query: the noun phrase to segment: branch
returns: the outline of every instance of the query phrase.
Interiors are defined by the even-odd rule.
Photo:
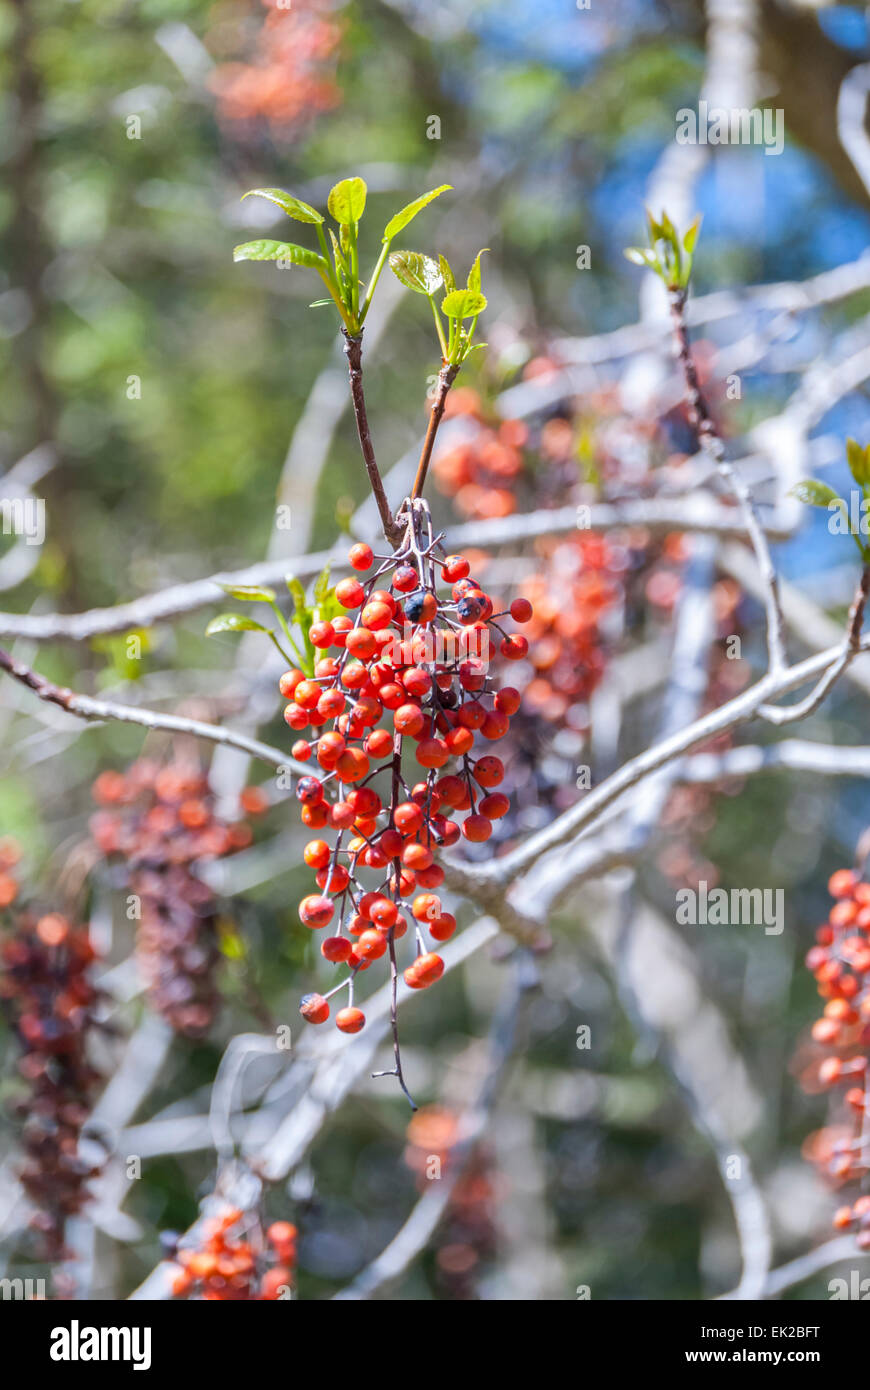
[[[345,354],[347,358],[352,400],[360,444],[372,492],[377,505],[385,538],[395,549],[402,539],[403,528],[396,523],[389,505],[376,459],[368,421],[363,387],[362,364],[362,332],[355,336],[342,329],[345,339]]]
[[[861,632],[870,581],[870,568],[865,564],[862,569],[858,584],[850,608],[846,633],[840,654],[836,662],[823,674],[810,694],[797,704],[785,709],[764,705],[759,709],[759,715],[773,725],[780,726],[803,719],[815,711],[821,704],[838,679],[846,670],[860,650]]]
[[[785,664],[784,626],[779,594],[778,579],[764,532],[761,526],[750,492],[742,478],[726,459],[723,442],[714,423],[700,386],[690,347],[685,312],[687,295],[685,290],[673,288],[669,292],[669,300],[680,362],[686,385],[689,416],[701,446],[708,454],[720,475],[737,497],[765,584],[769,670],[779,672]]]
[[[423,445],[416,475],[410,496],[414,499],[422,496],[436,435],[444,413],[448,393],[460,369],[458,365],[445,363],[440,370],[438,380],[438,389],[431,410],[429,423]]]
[[[29,689],[41,700],[57,706],[71,715],[89,721],[111,720],[138,725],[147,729],[184,734],[236,749],[258,759],[279,770],[289,770],[301,776],[307,775],[309,769],[277,749],[229,729],[193,719],[115,703],[83,695],[49,681],[0,648],[0,668]]]
[[[740,746],[721,753],[700,753],[687,760],[680,771],[679,780],[694,785],[707,785],[783,769],[835,776],[870,778],[870,746],[834,746],[793,739],[765,746]]]
[[[870,1252],[857,1247],[854,1235],[845,1235],[830,1240],[816,1249],[769,1272],[764,1282],[760,1297],[765,1298],[775,1297],[831,1265],[847,1260],[866,1258]],[[720,1301],[736,1300],[741,1297],[739,1288],[720,1296]]]
[[[216,604],[219,586],[260,585],[281,582],[289,570],[303,581],[320,573],[328,562],[338,570],[348,565],[344,547],[300,557],[265,561],[235,572],[220,572],[207,578],[172,586],[126,603],[72,614],[30,614],[0,613],[0,637],[22,637],[37,641],[63,640],[88,641],[97,636],[146,628]],[[746,531],[735,510],[698,495],[686,497],[594,503],[581,513],[573,506],[452,527],[446,531],[445,544],[459,551],[467,544],[484,550],[547,536],[564,536],[582,529],[597,533],[624,527],[642,526],[659,535],[676,530],[708,533],[731,539],[745,539]],[[774,517],[766,531],[773,540],[787,539],[793,532]]]
[[[767,701],[807,683],[841,658],[841,647],[835,647],[814,655],[804,661],[777,674],[769,672],[751,688],[631,759],[548,826],[531,837],[514,851],[498,859],[490,871],[476,865],[475,872],[479,884],[489,879],[508,885],[544,852],[563,843],[592,822],[629,789],[676,758],[697,748],[715,736],[752,720]],[[870,650],[870,637],[860,641],[860,650]]]

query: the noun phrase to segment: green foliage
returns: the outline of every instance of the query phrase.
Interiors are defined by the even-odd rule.
[[[424,254],[410,251],[397,251],[389,255],[389,266],[393,273],[406,288],[430,297],[442,285],[442,275],[436,262]]]
[[[288,261],[293,264],[316,269],[322,273],[328,269],[328,264],[324,257],[315,252],[295,244],[267,239],[259,239],[235,247],[233,254],[234,261]]]
[[[649,247],[628,247],[623,254],[633,263],[652,269],[662,280],[669,290],[687,291],[690,281],[695,249],[700,231],[701,217],[697,216],[682,237],[665,210],[657,221],[648,210]]]
[[[452,185],[444,184],[426,193],[407,205],[392,217],[384,230],[383,243],[390,243],[417,215],[426,206],[444,192],[452,189]]]
[[[278,206],[290,217],[303,223],[320,224],[325,220],[322,215],[309,205],[280,189],[268,188],[251,190],[243,195],[243,199],[252,196],[259,196],[265,198]]]
[[[329,300],[315,300],[311,307],[319,307],[332,301],[338,310],[345,330],[350,336],[359,336],[393,239],[431,202],[452,186],[445,184],[429,191],[404,207],[390,219],[383,233],[382,249],[362,296],[359,274],[359,224],[366,209],[367,184],[359,176],[343,179],[331,188],[327,201],[328,212],[339,227],[338,237],[330,226],[326,226],[332,253],[331,263],[324,229],[325,219],[320,213],[291,194],[275,188],[249,190],[243,197],[262,196],[296,220],[314,224],[321,249],[319,253],[289,243],[260,239],[235,247],[233,260],[283,260],[317,270],[329,291]],[[403,283],[424,293],[409,271]],[[409,257],[415,253],[398,253]]]
[[[288,622],[278,604],[276,592],[268,586],[248,585],[219,585],[229,596],[241,602],[262,603],[271,608],[278,622],[280,632],[294,656],[289,655],[275,630],[243,614],[230,612],[219,615],[210,621],[205,630],[205,636],[252,631],[266,634],[289,665],[294,661],[307,676],[313,676],[317,653],[308,635],[313,622],[330,620],[345,610],[335,596],[335,587],[330,585],[330,567],[328,563],[312,584],[312,596],[309,602],[302,583],[292,575],[286,575],[286,585],[293,604],[292,625]]]
[[[847,501],[828,485],[817,479],[811,478],[799,481],[788,493],[804,504],[825,509],[832,515],[839,513],[842,524],[837,530],[851,536],[858,549],[864,564],[870,563],[870,543],[865,544],[856,533]],[[847,462],[852,476],[862,493],[861,522],[870,508],[870,444],[863,447],[850,437],[846,442]]]
[[[465,289],[457,289],[454,274],[446,258],[439,254],[437,264],[433,258],[418,252],[402,251],[389,255],[390,268],[404,286],[418,293],[426,295],[430,302],[444,362],[459,367],[473,349],[472,341],[479,315],[487,308],[487,301],[481,290],[481,258],[483,251],[478,253],[469,272]],[[435,292],[443,285],[447,292],[440,305],[441,314],[447,321],[447,333],[434,298]],[[469,327],[465,326],[465,320],[471,320]]]
[[[344,180],[333,186],[328,196],[327,204],[330,215],[342,226],[350,226],[359,222],[365,210],[367,195],[367,186],[361,178],[355,177]]]

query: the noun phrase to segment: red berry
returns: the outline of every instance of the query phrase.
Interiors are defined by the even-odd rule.
[[[348,578],[340,581],[336,587],[335,594],[338,601],[343,607],[350,609],[358,607],[363,601],[365,594],[363,586],[357,579]]]
[[[396,922],[398,911],[396,904],[386,897],[382,897],[379,901],[372,904],[369,914],[372,921],[378,928],[388,929]]]
[[[308,867],[315,869],[323,868],[329,861],[331,853],[330,846],[325,840],[316,839],[308,842],[303,852],[304,861]]]
[[[485,842],[492,834],[492,825],[486,816],[478,813],[467,816],[462,826],[462,833],[470,842]]]
[[[392,586],[400,592],[408,592],[413,590],[418,587],[419,579],[417,572],[413,567],[405,565],[398,568],[395,572],[392,581]]]
[[[495,693],[494,702],[495,708],[510,717],[519,709],[521,701],[520,693],[511,687],[505,687]]]
[[[326,649],[332,644],[334,636],[334,630],[331,622],[325,621],[314,623],[309,630],[309,638],[314,647],[321,649]]]
[[[347,960],[351,952],[351,943],[345,938],[341,936],[333,936],[325,939],[321,945],[321,954],[327,960],[334,963],[339,963]]]
[[[365,1023],[365,1017],[362,1011],[355,1007],[348,1007],[339,1011],[335,1018],[336,1026],[342,1031],[348,1033],[357,1033],[362,1029]]]
[[[424,729],[425,719],[422,711],[418,705],[408,703],[401,706],[394,712],[393,720],[396,731],[413,737]]]
[[[528,641],[523,635],[515,634],[503,639],[499,646],[500,653],[508,660],[521,660],[527,655],[529,647]]]
[[[531,604],[528,599],[520,597],[513,600],[510,606],[510,612],[511,616],[516,622],[525,623],[531,619],[533,615],[533,609]]]
[[[417,921],[432,921],[440,916],[442,907],[440,899],[435,895],[428,892],[417,896],[414,901],[412,908],[413,915]]]
[[[351,567],[358,571],[363,571],[368,570],[371,566],[374,558],[372,549],[367,543],[357,543],[351,547],[348,557]]]
[[[383,935],[375,929],[367,929],[360,934],[355,949],[356,953],[366,960],[375,960],[384,954],[387,948],[387,944]]]
[[[454,933],[457,925],[455,917],[449,913],[444,913],[428,923],[429,934],[435,940],[442,942],[448,940]]]
[[[332,901],[323,895],[309,895],[302,900],[299,906],[299,917],[304,924],[314,930],[318,930],[328,925],[334,914],[334,905]]]
[[[291,669],[282,675],[279,681],[279,690],[281,694],[285,699],[289,699],[294,692],[299,683],[304,679],[304,673],[296,669]]]
[[[438,737],[433,737],[420,741],[416,751],[416,759],[421,766],[429,768],[441,768],[449,759],[451,751],[446,741]]]
[[[470,572],[470,562],[461,555],[451,555],[446,557],[442,564],[442,576],[446,582],[453,583],[466,578]]]
[[[320,780],[312,776],[303,776],[299,780],[296,787],[296,796],[299,801],[309,805],[313,805],[323,800],[323,788]]]
[[[328,1001],[321,995],[317,993],[309,993],[302,998],[299,1012],[307,1022],[314,1024],[322,1023],[328,1018],[330,1010]]]

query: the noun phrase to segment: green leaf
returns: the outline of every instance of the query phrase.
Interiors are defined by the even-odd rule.
[[[480,258],[490,248],[483,248],[477,255],[468,274],[467,283],[467,289],[476,294],[480,294],[481,290],[481,281]]]
[[[448,318],[461,319],[478,316],[487,306],[487,299],[481,294],[466,289],[452,291],[446,296],[441,305],[442,311]]]
[[[270,588],[253,585],[230,585],[221,583],[220,587],[230,596],[237,600],[242,601],[274,603],[276,599],[275,591]]]
[[[455,276],[447,260],[443,255],[439,254],[438,260],[445,289],[450,292],[456,289],[456,281]]]
[[[390,254],[389,259],[390,268],[403,285],[416,292],[430,296],[438,289],[442,282],[442,276],[438,266],[431,258],[421,253],[409,251],[399,251]]]
[[[382,241],[387,243],[393,240],[414,218],[427,205],[444,192],[452,189],[452,185],[442,185],[421,196],[403,208],[390,219],[384,231]]]
[[[313,596],[315,603],[318,607],[322,604],[329,590],[329,583],[331,566],[328,561],[324,568],[318,576],[313,589]]]
[[[318,253],[298,245],[267,239],[260,239],[234,247],[233,258],[235,262],[246,261],[269,261],[286,260],[293,264],[305,266],[328,272],[328,262]]]
[[[304,588],[299,580],[291,575],[286,575],[285,581],[294,603],[294,620],[298,626],[304,642],[306,656],[304,661],[300,663],[308,676],[313,674],[316,657],[314,648],[309,636],[309,630],[314,620],[314,614],[307,602]]]
[[[328,210],[332,217],[341,225],[349,225],[358,222],[362,217],[366,204],[367,186],[361,178],[355,177],[338,182],[330,191],[328,199]]]
[[[303,223],[319,224],[324,222],[323,216],[309,205],[280,189],[272,188],[250,190],[244,194],[242,200],[251,196],[260,196],[270,201],[279,207],[290,217]]]
[[[268,628],[244,615],[233,613],[225,613],[211,620],[205,630],[205,636],[211,636],[222,632],[260,631],[272,635]]]
[[[687,230],[683,239],[683,246],[685,251],[690,255],[693,253],[698,239],[702,220],[702,216],[698,215]]]
[[[320,307],[332,305],[334,301],[328,298],[316,300],[310,303],[308,307]]]
[[[288,574],[285,578],[287,586],[294,603],[294,618],[300,624],[310,612],[307,607],[305,592],[301,582],[294,576]]]
[[[669,241],[675,248],[678,240],[676,229],[667,212],[663,210],[661,216],[661,220],[660,227],[663,238]]]
[[[816,479],[805,479],[793,486],[789,491],[789,495],[806,504],[818,507],[827,507],[833,502],[845,505],[843,501],[833,489]]]
[[[665,238],[664,230],[662,226],[654,217],[650,210],[646,208],[646,213],[651,243],[655,243],[657,241]]]
[[[862,448],[855,439],[849,438],[846,442],[847,461],[853,477],[856,483],[864,489],[870,481],[870,448]]]

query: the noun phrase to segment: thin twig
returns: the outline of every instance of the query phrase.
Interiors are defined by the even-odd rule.
[[[59,686],[36,673],[0,647],[0,668],[29,689],[41,700],[57,706],[68,713],[88,721],[115,721],[134,724],[150,730],[160,730],[188,735],[237,749],[279,770],[291,771],[301,776],[308,775],[309,769],[278,749],[224,727],[185,717],[119,704],[90,697]]]
[[[861,633],[870,582],[870,567],[864,564],[850,608],[845,636],[840,654],[837,660],[821,677],[812,691],[796,705],[784,708],[763,704],[757,713],[766,721],[778,727],[806,718],[820,706],[829,692],[860,651]]]
[[[403,532],[393,517],[375,455],[366,408],[363,384],[362,361],[362,333],[353,336],[342,329],[345,339],[345,354],[347,359],[352,400],[360,444],[372,492],[378,508],[385,538],[395,548],[400,542]]]
[[[440,370],[438,380],[438,388],[432,405],[429,422],[421,453],[417,471],[410,496],[414,499],[422,496],[436,435],[443,417],[448,393],[460,369],[457,364],[445,363]]]
[[[699,382],[690,346],[685,313],[687,294],[685,290],[674,288],[669,290],[669,300],[680,363],[686,384],[688,412],[700,445],[707,453],[738,500],[764,580],[769,660],[769,669],[776,674],[785,665],[784,625],[778,586],[778,578],[764,531],[759,520],[750,492],[742,478],[726,459],[723,441],[713,421]]]

